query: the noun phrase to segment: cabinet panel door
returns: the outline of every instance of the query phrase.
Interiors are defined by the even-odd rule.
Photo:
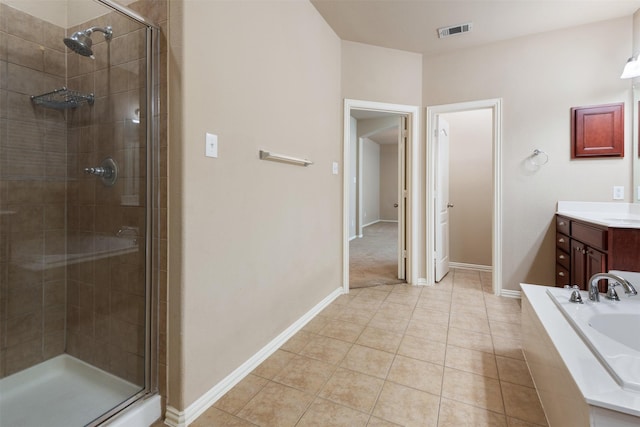
[[[571,241],[571,254],[570,252],[571,263],[570,276],[571,284],[577,284],[582,290],[586,289],[586,280],[585,276],[586,266],[586,259],[585,248],[583,244],[573,239]]]
[[[599,251],[589,247],[586,247],[586,273],[585,277],[586,281],[594,274],[608,271],[607,270],[607,255]],[[599,290],[601,293],[605,293],[607,290],[607,280],[600,280],[598,284]]]

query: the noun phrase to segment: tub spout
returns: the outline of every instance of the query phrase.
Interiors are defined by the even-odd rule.
[[[609,273],[596,273],[590,278],[588,283],[589,299],[595,302],[599,302],[599,298],[598,281],[602,279],[608,279],[616,283],[609,283],[609,290],[606,295],[610,299],[614,299],[613,294],[617,296],[613,288],[618,285],[622,286],[626,294],[631,295],[637,295],[637,292],[633,285],[625,279],[617,275]]]

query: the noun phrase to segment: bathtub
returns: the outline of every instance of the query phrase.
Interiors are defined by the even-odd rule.
[[[606,427],[640,426],[640,358],[640,349],[634,347],[638,343],[640,312],[640,296],[628,297],[620,290],[620,303],[616,304],[605,299],[602,294],[600,303],[591,303],[585,291],[582,296],[585,303],[581,305],[568,302],[569,293],[563,289],[522,283],[522,349],[550,427],[569,427],[577,426]],[[640,275],[632,278],[624,274],[635,285],[640,284]]]

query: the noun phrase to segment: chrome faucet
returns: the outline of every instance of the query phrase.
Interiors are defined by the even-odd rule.
[[[614,287],[619,285],[623,287],[627,295],[637,295],[637,292],[633,285],[625,279],[617,275],[609,273],[595,273],[589,280],[589,284],[588,288],[590,301],[600,302],[599,296],[598,281],[602,279],[607,279],[612,280],[616,283],[609,282],[607,294],[606,298],[615,300],[619,299],[615,291]]]

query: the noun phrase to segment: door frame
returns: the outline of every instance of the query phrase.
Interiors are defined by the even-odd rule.
[[[418,252],[416,247],[418,239],[412,238],[412,230],[418,230],[418,197],[417,192],[419,180],[419,168],[417,164],[418,158],[420,119],[420,106],[415,106],[349,99],[344,99],[343,162],[343,288],[345,293],[349,293],[349,203],[350,151],[349,147],[350,141],[350,124],[351,110],[365,110],[407,115],[409,122],[407,137],[410,141],[407,147],[407,162],[405,166],[407,179],[407,209],[406,232],[407,239],[406,280],[408,284],[415,284],[418,280],[418,274],[417,270],[418,264],[414,258]]]
[[[493,145],[493,213],[492,236],[492,287],[494,295],[502,295],[502,194],[503,190],[502,185],[502,98],[496,98],[476,101],[430,106],[426,110],[427,123],[426,142],[426,181],[425,185],[426,191],[426,252],[427,256],[426,263],[426,276],[429,284],[435,284],[435,249],[434,240],[432,235],[435,231],[435,173],[436,169],[435,160],[435,132],[437,132],[437,118],[439,114],[459,112],[482,109],[492,109]]]

